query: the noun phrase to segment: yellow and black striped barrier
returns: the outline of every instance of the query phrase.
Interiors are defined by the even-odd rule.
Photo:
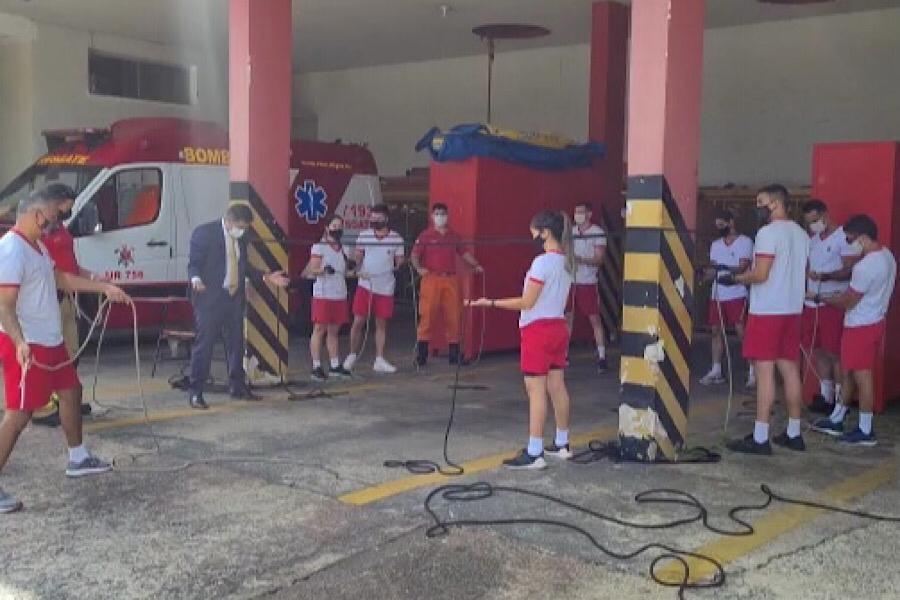
[[[621,207],[615,206],[616,217],[607,209],[603,207],[603,221],[607,228],[607,247],[599,273],[599,286],[601,317],[604,330],[610,342],[617,339],[621,321],[623,266],[623,238],[617,234],[622,229],[617,225],[614,230],[611,224],[619,222],[618,213]]]
[[[694,287],[693,242],[664,176],[631,176],[628,181],[624,269],[621,351],[621,376],[623,403],[634,410],[620,410],[620,433],[624,449],[632,459],[654,460],[657,448],[667,459],[674,460],[687,435],[690,374],[690,360]]]
[[[255,363],[255,369],[247,369],[251,382],[258,378],[250,371],[257,370],[284,381],[288,369],[289,324],[288,294],[279,292],[275,289],[261,282],[252,282],[248,289],[248,300],[245,320],[246,354],[251,366]],[[288,255],[284,241],[287,236],[251,184],[244,182],[231,182],[231,202],[248,204],[254,213],[251,241],[248,245],[248,259],[251,267],[262,272],[280,271],[288,272]]]

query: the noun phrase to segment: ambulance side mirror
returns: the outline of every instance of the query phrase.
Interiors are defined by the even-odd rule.
[[[97,209],[94,204],[90,203],[85,205],[73,219],[70,225],[70,231],[74,237],[83,237],[102,232],[102,226],[99,221],[99,217]]]

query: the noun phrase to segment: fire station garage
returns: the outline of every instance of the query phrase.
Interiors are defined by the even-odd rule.
[[[0,436],[0,600],[257,598],[486,599],[885,599],[898,598],[900,386],[900,304],[894,299],[900,227],[900,0],[0,0],[0,359],[4,397]]]

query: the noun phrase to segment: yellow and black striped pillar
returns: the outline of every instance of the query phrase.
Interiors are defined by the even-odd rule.
[[[255,363],[257,369],[284,382],[287,378],[289,335],[289,313],[287,292],[258,281],[251,281],[248,291],[248,300],[245,318],[246,353],[251,364]],[[251,267],[264,273],[280,270],[289,273],[288,253],[284,242],[286,235],[251,184],[244,182],[231,182],[231,203],[244,203],[249,205],[254,214],[251,236],[248,245],[248,259]],[[252,382],[261,379],[248,372]]]
[[[613,225],[622,221],[618,215],[621,207],[621,203],[614,208],[617,214],[613,215],[605,206],[603,210],[603,221],[607,228],[607,247],[599,273],[599,283],[601,319],[605,333],[609,342],[617,339],[621,320],[623,263],[623,254],[624,240],[621,234],[621,227]]]
[[[623,404],[634,410],[620,409],[620,439],[623,453],[631,459],[653,461],[658,449],[668,460],[675,460],[687,434],[688,421],[693,291],[693,240],[663,175],[628,177],[627,195],[621,348],[621,377]]]

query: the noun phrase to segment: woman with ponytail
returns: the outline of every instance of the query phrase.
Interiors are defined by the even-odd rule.
[[[575,268],[575,262],[571,226],[567,214],[553,211],[542,211],[532,219],[530,227],[531,236],[542,252],[534,260],[525,277],[522,296],[513,298],[467,301],[467,305],[519,311],[521,367],[529,400],[529,443],[516,457],[503,461],[506,467],[516,469],[542,469],[546,467],[545,454],[566,460],[572,456],[569,439],[570,401],[564,378],[569,340],[569,334],[565,319],[565,310]],[[543,430],[546,417],[548,396],[552,405],[556,424],[556,435],[553,443],[544,448]]]

